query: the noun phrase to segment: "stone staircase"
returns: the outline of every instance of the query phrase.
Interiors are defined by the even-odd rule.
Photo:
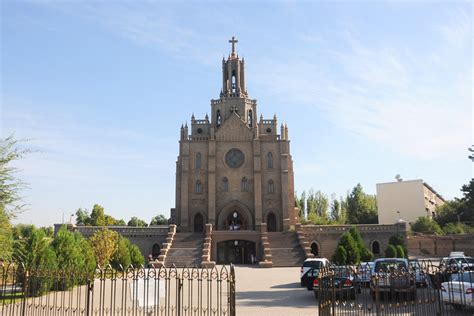
[[[289,231],[287,232],[267,232],[269,247],[271,250],[271,258],[273,267],[288,267],[301,266],[306,258],[305,253],[300,244],[297,234],[294,232]]]
[[[170,268],[173,264],[177,267],[193,267],[195,266],[200,267],[201,265],[203,250],[204,240],[204,233],[175,233],[172,244],[170,248],[167,253],[165,261],[165,266]]]

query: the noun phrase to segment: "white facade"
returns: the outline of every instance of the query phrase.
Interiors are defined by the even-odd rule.
[[[400,219],[410,224],[414,222],[420,217],[426,216],[430,217],[434,217],[436,207],[444,203],[444,199],[432,188],[422,180],[418,179],[419,180],[401,181],[376,184],[377,194],[378,216],[379,224],[394,224]]]

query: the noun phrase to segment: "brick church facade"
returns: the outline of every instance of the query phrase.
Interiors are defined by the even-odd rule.
[[[212,224],[215,230],[256,230],[265,222],[269,231],[285,231],[295,224],[293,164],[290,149],[287,125],[278,125],[276,114],[272,119],[264,119],[258,112],[257,101],[249,98],[246,86],[245,73],[245,61],[238,56],[235,49],[236,40],[232,38],[232,50],[227,59],[222,59],[222,87],[219,99],[211,100],[210,118],[198,119],[192,116],[190,125],[181,126],[179,146],[179,154],[176,164],[176,208],[172,210],[172,217],[180,232],[203,232],[205,224]]]

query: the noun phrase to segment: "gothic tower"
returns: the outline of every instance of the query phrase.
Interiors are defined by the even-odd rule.
[[[278,128],[276,114],[270,119],[257,118],[257,101],[248,97],[245,79],[245,62],[236,53],[236,38],[229,41],[232,45],[231,53],[222,60],[222,86],[219,99],[211,100],[211,118],[197,119],[193,115],[189,126],[181,126],[179,154],[176,164],[176,208],[171,212],[179,231],[202,231],[205,224],[212,224],[214,231],[231,232],[238,230],[251,233],[259,230],[261,225],[265,222],[269,231],[286,231],[295,223],[293,165],[290,150],[287,126],[283,124]]]

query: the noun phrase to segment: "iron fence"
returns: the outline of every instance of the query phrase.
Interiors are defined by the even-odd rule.
[[[319,315],[474,315],[474,266],[469,265],[453,267],[446,267],[435,265],[428,261],[417,262],[408,266],[388,261],[388,264],[377,267],[368,266],[329,266],[317,271],[311,285],[315,297],[318,301]]]
[[[27,268],[21,264],[2,262],[0,266],[0,315],[10,316],[21,315],[55,316],[64,315],[102,316],[123,315],[169,316],[180,315],[224,315],[235,316],[235,274],[233,265],[210,269],[202,268],[137,268],[131,267],[121,272],[108,267],[99,268],[91,272],[68,270],[33,268]]]

